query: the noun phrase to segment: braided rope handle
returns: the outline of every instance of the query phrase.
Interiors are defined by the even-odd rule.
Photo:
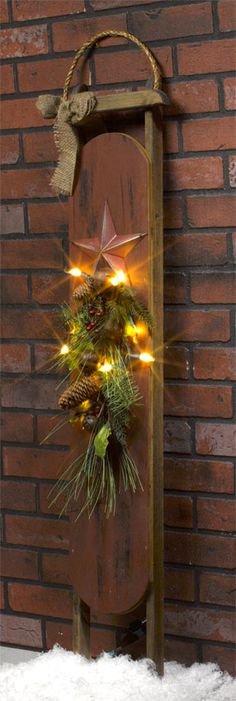
[[[154,56],[145,44],[134,35],[125,31],[107,30],[93,36],[89,41],[85,42],[82,46],[76,53],[68,73],[65,80],[63,95],[64,100],[67,100],[71,81],[74,70],[80,58],[88,49],[92,49],[95,45],[103,39],[110,37],[123,37],[135,43],[146,55],[151,65],[153,74],[153,89],[157,89],[161,87],[161,74],[160,69]]]

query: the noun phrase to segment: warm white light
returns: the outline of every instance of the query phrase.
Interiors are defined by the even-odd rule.
[[[120,283],[124,283],[126,281],[126,277],[125,273],[121,270],[120,270],[116,272],[114,276],[110,278],[110,281],[113,286],[116,286],[120,284]]]
[[[143,362],[147,363],[151,363],[154,362],[155,358],[147,352],[144,352],[139,355],[139,359]]]
[[[69,353],[69,348],[67,344],[66,344],[62,345],[62,346],[60,350],[60,354],[63,355],[67,355],[65,354]]]
[[[68,274],[69,274],[74,277],[80,277],[82,274],[82,272],[79,268],[75,267],[68,270]]]
[[[98,367],[100,373],[101,372],[106,373],[106,372],[110,372],[112,370],[112,366],[109,362],[105,361],[103,364]]]

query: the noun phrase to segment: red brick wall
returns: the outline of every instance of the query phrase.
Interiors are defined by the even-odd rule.
[[[56,157],[51,127],[36,110],[35,101],[40,92],[60,91],[75,48],[96,32],[108,27],[130,30],[147,42],[159,59],[172,105],[165,117],[165,192],[166,335],[167,345],[165,421],[166,551],[166,657],[186,662],[215,660],[232,672],[233,614],[233,427],[232,383],[234,373],[232,312],[233,294],[233,190],[236,184],[232,114],[236,95],[232,31],[235,18],[234,1],[162,0],[1,0],[3,46],[2,91],[2,193],[3,339],[3,479],[2,568],[3,644],[47,650],[56,640],[71,647],[71,589],[67,571],[68,522],[48,510],[46,495],[49,487],[65,457],[67,430],[42,446],[39,442],[49,429],[51,416],[57,411],[55,389],[58,379],[44,368],[55,340],[55,305],[63,299],[63,288],[58,286],[63,270],[63,252],[67,245],[67,203],[54,195],[49,186],[49,174]],[[98,51],[90,64],[93,87],[114,85],[145,84],[148,68],[144,57],[121,40],[112,40]],[[106,618],[101,622],[94,618],[93,652],[115,645],[115,629]]]

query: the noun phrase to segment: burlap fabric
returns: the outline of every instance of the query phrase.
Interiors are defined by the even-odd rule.
[[[59,155],[58,163],[51,180],[51,185],[56,192],[65,195],[72,195],[73,189],[75,171],[79,150],[81,146],[78,126],[82,120],[86,118],[93,110],[96,104],[96,99],[92,92],[85,92],[72,95],[70,99],[66,99],[51,95],[40,95],[36,103],[36,106],[45,118],[56,118],[54,126],[54,137]]]

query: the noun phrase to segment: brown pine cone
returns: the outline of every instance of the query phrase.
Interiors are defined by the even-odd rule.
[[[77,406],[87,399],[94,398],[98,394],[99,390],[99,384],[97,376],[95,374],[88,377],[81,377],[63,393],[59,400],[59,405],[62,409],[66,410]]]
[[[90,296],[93,288],[93,280],[89,279],[86,279],[86,280],[78,285],[75,289],[73,293],[73,298],[76,300],[81,301],[86,298]]]

